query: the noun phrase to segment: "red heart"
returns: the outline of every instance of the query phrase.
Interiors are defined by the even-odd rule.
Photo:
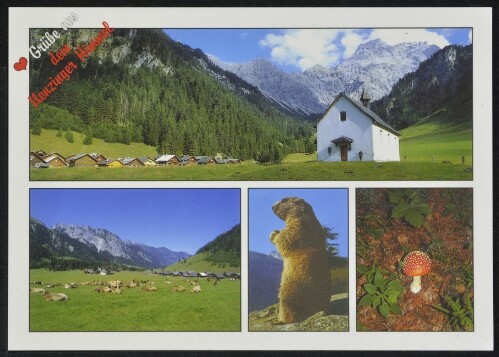
[[[19,61],[14,64],[14,69],[17,71],[26,70],[27,64],[28,62],[26,58],[24,57],[20,57]]]

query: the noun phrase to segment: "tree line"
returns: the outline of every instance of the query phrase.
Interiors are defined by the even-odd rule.
[[[439,111],[441,119],[454,123],[470,122],[472,118],[473,80],[472,63],[473,56],[472,45],[464,46],[450,45],[437,52],[430,58],[420,64],[417,70],[406,75],[397,82],[390,94],[372,103],[371,109],[382,116],[392,126],[397,129],[402,129],[420,122],[424,118]]]
[[[93,137],[126,144],[141,142],[156,147],[159,153],[199,155],[213,156],[218,153],[243,159],[255,159],[262,162],[280,161],[287,153],[313,151],[312,125],[288,116],[273,107],[255,88],[220,69],[218,75],[224,75],[238,87],[245,86],[245,94],[232,90],[220,83],[201,66],[199,59],[205,57],[203,53],[173,41],[160,30],[143,29],[133,30],[116,29],[110,41],[97,50],[88,61],[80,66],[70,81],[66,81],[45,103],[37,108],[30,108],[30,125],[38,131],[40,127],[64,131],[73,130],[87,134],[89,143]],[[43,61],[36,61],[30,69],[30,90],[35,90],[54,72],[54,66],[48,65]],[[86,29],[66,33],[60,43],[78,43]],[[156,66],[149,66],[143,62],[144,53],[150,53],[162,62]],[[118,61],[116,52],[128,47],[129,53]]]

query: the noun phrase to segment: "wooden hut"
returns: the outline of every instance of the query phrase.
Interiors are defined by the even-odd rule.
[[[43,160],[51,167],[59,168],[60,167],[67,167],[68,165],[64,157],[61,155],[57,153],[53,153],[44,157]]]
[[[181,162],[179,158],[175,155],[170,155],[167,154],[157,157],[155,160],[156,163],[161,166],[176,166],[181,164]]]
[[[144,166],[152,167],[157,166],[157,163],[149,157],[141,157],[137,159],[142,162]]]
[[[92,167],[97,165],[97,161],[89,155],[87,154],[76,154],[78,155],[74,155],[67,158],[67,162],[69,165],[69,167]]]
[[[212,165],[216,164],[216,160],[214,158],[207,156],[196,156],[197,161],[198,165]]]
[[[99,167],[110,167],[114,168],[118,167],[122,167],[124,166],[122,162],[120,160],[114,159],[108,159],[104,160],[101,160],[98,164]]]
[[[194,156],[185,155],[180,158],[181,164],[183,166],[190,166],[195,165],[197,164],[197,160],[195,156]]]
[[[104,155],[96,153],[90,153],[92,154],[88,154],[98,162],[104,160],[108,159],[104,156]]]
[[[124,166],[131,167],[136,167],[145,166],[144,163],[137,158],[131,158],[127,157],[120,160],[123,164]]]
[[[38,155],[36,152],[32,151],[29,156],[30,167],[34,167],[39,168],[41,164],[45,164],[47,163],[43,160],[42,156]]]

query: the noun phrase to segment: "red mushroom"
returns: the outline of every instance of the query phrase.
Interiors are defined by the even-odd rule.
[[[406,255],[402,263],[402,269],[404,274],[408,276],[412,276],[413,280],[410,286],[410,290],[414,293],[418,293],[421,289],[421,276],[427,274],[431,269],[431,261],[429,257],[426,253],[419,251],[412,251]]]

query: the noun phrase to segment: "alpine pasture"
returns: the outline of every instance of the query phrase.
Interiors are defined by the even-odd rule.
[[[70,299],[65,301],[46,301],[40,293],[30,293],[30,331],[176,331],[241,331],[240,280],[231,281],[227,279],[219,280],[215,286],[203,278],[172,277],[155,274],[148,270],[143,272],[121,271],[108,276],[85,274],[82,270],[62,271],[50,271],[43,269],[32,269],[30,273],[30,281],[43,283],[35,285],[31,282],[30,287],[40,287],[54,293],[65,293]],[[121,287],[121,294],[95,291],[96,285],[83,285],[84,282],[119,280],[129,282],[135,279],[156,287],[157,291],[145,291],[140,286],[131,288]],[[78,288],[65,289],[64,284],[70,282],[79,283]],[[196,279],[202,291],[195,293],[191,292]],[[185,291],[173,292],[172,287],[177,285],[185,287]],[[50,288],[44,288],[48,284],[56,284],[61,283],[63,285]]]
[[[99,170],[92,168],[30,169],[30,179],[47,181],[84,180],[118,181],[122,180],[139,181],[204,181],[218,180],[237,181],[251,181],[255,180],[272,181],[276,180],[289,181],[355,181],[426,180],[430,181],[447,180],[472,180],[472,131],[471,124],[456,125],[434,122],[427,122],[412,126],[401,131],[400,148],[401,162],[318,162],[315,154],[291,154],[285,157],[281,164],[259,164],[253,161],[247,161],[237,165],[213,165],[174,167],[103,168]],[[41,135],[31,135],[30,150],[42,149],[49,152],[55,151],[63,155],[80,152],[99,152],[111,157],[128,156],[137,157],[141,155],[155,156],[157,149],[141,144],[134,143],[130,145],[118,144],[109,144],[95,138],[93,145],[83,146],[83,135],[75,135],[75,143],[69,143],[63,138],[56,137],[56,131],[43,129]],[[464,164],[461,162],[464,155]]]

